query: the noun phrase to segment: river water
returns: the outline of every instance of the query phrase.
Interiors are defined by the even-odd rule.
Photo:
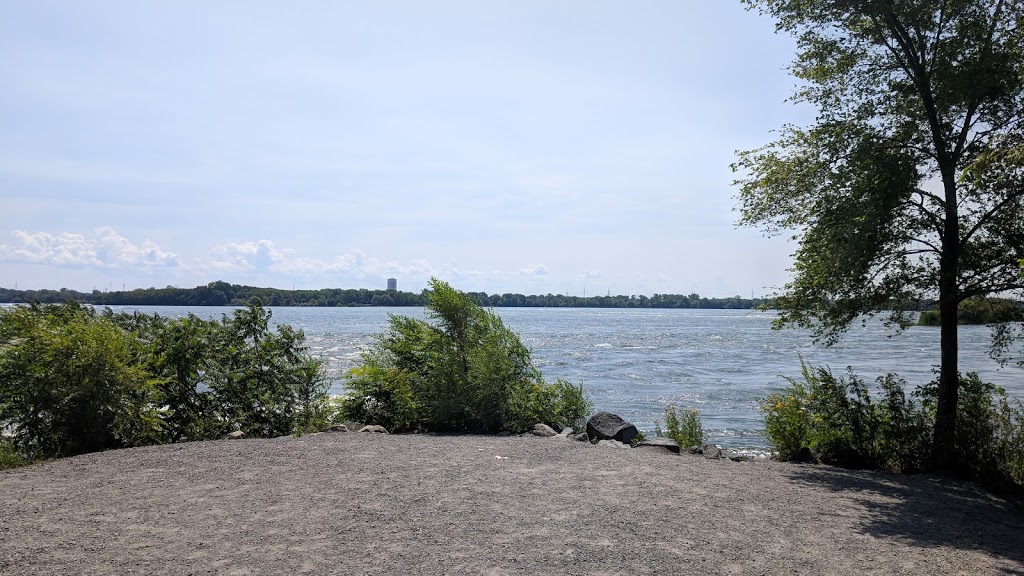
[[[892,337],[878,321],[854,327],[836,347],[815,346],[805,331],[770,329],[773,313],[743,310],[572,309],[560,308],[504,308],[495,310],[531,350],[534,363],[548,381],[562,377],[583,386],[597,409],[615,412],[645,430],[652,430],[668,405],[698,409],[711,441],[727,447],[754,449],[766,446],[758,399],[787,384],[781,376],[799,376],[801,358],[813,365],[829,365],[837,375],[851,365],[858,375],[870,381],[887,372],[896,372],[912,386],[932,381],[939,358],[939,329],[918,326]],[[326,361],[334,393],[343,393],[343,374],[359,362],[359,356],[387,326],[389,313],[424,318],[420,308],[273,308],[273,321],[304,329],[312,353]],[[960,326],[960,362],[962,371],[977,371],[984,380],[1002,386],[1015,398],[1024,399],[1024,369],[1011,363],[1004,368],[988,357],[989,329],[983,326]],[[172,317],[192,313],[204,318],[218,318],[232,308],[200,307],[114,307],[115,311],[138,310]]]

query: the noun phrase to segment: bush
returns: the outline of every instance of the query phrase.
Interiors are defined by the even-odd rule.
[[[432,279],[426,311],[429,322],[402,316],[391,316],[388,331],[378,337],[375,345],[363,354],[363,363],[351,371],[346,385],[350,392],[341,402],[343,416],[356,421],[380,424],[396,432],[417,430],[495,432],[501,430],[522,431],[539,422],[561,427],[581,427],[591,408],[581,388],[560,380],[547,384],[532,364],[529,351],[493,311],[480,308],[469,296],[436,279]]]
[[[989,383],[983,383],[975,372],[960,377],[955,450],[958,472],[962,475],[986,485],[1001,488],[1009,488],[1016,484],[1018,488],[1024,487],[1024,407],[1020,402],[1009,399],[1004,389]],[[938,388],[937,383],[933,382],[921,388],[916,394],[920,396],[928,413],[933,414]]]
[[[286,325],[278,325],[276,333],[269,330],[271,312],[256,301],[246,307],[234,310],[231,317],[224,315],[221,328],[215,332],[215,350],[205,378],[213,395],[216,418],[221,432],[241,430],[251,437],[274,437],[294,433],[297,427],[307,427],[315,423],[326,409],[328,384],[324,378],[321,363],[309,356],[302,330],[297,331]]]
[[[764,407],[767,438],[775,446],[779,460],[796,460],[804,449],[810,449],[820,462],[851,468],[883,469],[895,472],[914,472],[922,470],[930,448],[930,422],[920,407],[904,395],[905,382],[890,374],[875,381],[882,392],[882,402],[873,402],[865,382],[850,371],[848,378],[835,377],[828,368],[814,368],[801,361],[802,380],[788,377],[789,387],[767,397]]]
[[[207,439],[237,428],[250,436],[265,437],[322,429],[331,417],[322,363],[308,355],[303,333],[285,325],[269,330],[270,312],[256,302],[218,321],[205,321],[193,316],[173,320],[156,315],[97,313],[91,308],[70,303],[61,305],[29,305],[0,310],[0,430],[9,430],[10,440],[0,438],[9,448],[1,458],[41,459],[137,445]]]
[[[3,470],[27,465],[30,461],[18,453],[14,445],[10,438],[0,437],[0,470]]]
[[[881,469],[902,474],[927,470],[931,449],[931,433],[934,423],[937,382],[920,387],[912,393],[918,402],[905,397],[906,382],[891,373],[876,380],[882,400],[874,402],[864,381],[851,372],[847,378],[835,377],[828,368],[813,368],[801,361],[802,379],[788,378],[789,386],[767,397],[763,408],[767,435],[781,461],[797,459],[807,448],[823,463],[852,468]],[[1012,403],[1001,388],[981,382],[976,374],[970,373],[960,378],[955,449],[960,473],[988,486],[1018,490],[1024,486],[1024,409],[1019,402]]]
[[[31,459],[66,456],[101,450],[152,443],[159,440],[161,431],[155,382],[137,363],[140,347],[131,335],[106,318],[98,317],[92,309],[70,303],[61,305],[32,305],[0,310],[0,428],[9,427],[13,448],[20,457]]]
[[[671,405],[666,408],[665,421],[667,432],[662,430],[659,422],[655,421],[656,433],[658,437],[667,437],[673,440],[682,448],[688,448],[694,446],[703,446],[705,437],[701,421],[698,411],[693,409],[683,409],[681,417],[677,412],[675,407]]]

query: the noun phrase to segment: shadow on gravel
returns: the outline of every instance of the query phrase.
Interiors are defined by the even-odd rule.
[[[792,482],[819,486],[842,493],[864,508],[867,514],[861,519],[861,532],[878,537],[902,539],[909,543],[927,547],[947,547],[982,550],[1005,559],[1024,564],[1024,548],[1021,544],[1024,531],[1024,506],[1019,502],[1008,501],[988,494],[973,485],[933,476],[905,476],[813,466],[795,466],[790,474]]]

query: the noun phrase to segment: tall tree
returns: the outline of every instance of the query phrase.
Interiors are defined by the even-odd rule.
[[[993,293],[1021,293],[1024,285],[1016,264],[1024,255],[1024,0],[743,0],[746,5],[776,19],[776,31],[794,36],[799,50],[790,70],[800,81],[793,100],[815,106],[818,118],[810,128],[784,126],[777,141],[758,149],[738,153],[740,223],[776,234],[790,229],[798,242],[792,279],[780,293],[780,324],[811,328],[816,338],[831,342],[859,316],[891,309],[890,321],[905,326],[909,305],[922,299],[938,299],[941,317],[941,359],[933,454],[937,467],[953,465],[958,392],[957,309],[966,298]]]

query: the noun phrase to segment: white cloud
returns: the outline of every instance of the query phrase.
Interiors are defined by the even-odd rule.
[[[33,233],[15,229],[10,236],[15,240],[9,244],[0,244],[0,262],[38,264],[75,267],[132,268],[182,267],[178,254],[165,251],[148,239],[138,246],[108,226],[94,230],[89,236],[73,233],[50,234],[45,232]]]
[[[303,276],[322,276],[339,275],[349,278],[362,278],[401,274],[416,276],[429,276],[435,272],[429,261],[420,259],[404,264],[394,261],[384,261],[355,249],[329,259],[305,257],[299,256],[295,250],[277,247],[273,241],[264,239],[255,242],[231,243],[217,246],[210,251],[208,257],[201,261],[201,266],[211,271],[229,273],[267,272]]]
[[[530,276],[541,276],[548,275],[549,271],[547,267],[541,264],[533,264],[520,269],[520,274]]]

